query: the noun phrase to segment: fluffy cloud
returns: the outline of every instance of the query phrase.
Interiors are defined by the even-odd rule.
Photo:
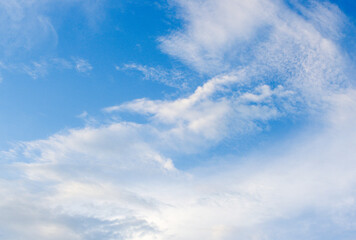
[[[10,151],[2,153],[1,194],[0,209],[0,236],[15,239],[27,238],[46,239],[186,239],[317,239],[351,239],[356,227],[352,213],[355,208],[356,165],[354,160],[356,96],[342,67],[348,62],[336,43],[344,17],[334,5],[317,4],[304,8],[298,4],[300,15],[278,1],[211,1],[179,1],[181,15],[186,22],[185,28],[161,39],[164,50],[190,64],[199,71],[214,75],[191,94],[173,99],[154,100],[140,99],[106,108],[106,113],[119,114],[126,112],[141,114],[147,119],[144,123],[124,122],[113,122],[95,127],[87,127],[56,134],[47,139],[20,143]],[[210,159],[202,159],[196,168],[178,168],[176,159],[183,158],[187,162],[192,161],[194,154],[208,153],[226,139],[234,145],[234,137],[259,130],[263,131],[270,121],[294,116],[313,118],[319,125],[316,130],[307,131],[287,141],[274,141],[279,148],[254,153],[243,158],[235,154],[228,157],[223,153],[216,151],[214,164],[208,164]],[[150,74],[149,69],[141,68],[145,73]]]
[[[270,24],[270,19],[274,14],[276,6],[270,1],[261,1],[257,0],[249,1],[236,1],[226,0],[217,2],[212,0],[208,1],[187,1],[183,0],[174,2],[181,8],[183,21],[186,23],[183,31],[177,31],[168,36],[161,39],[163,50],[178,57],[204,72],[208,72],[218,69],[226,69],[222,63],[225,53],[241,42],[245,42],[251,39],[262,25]]]
[[[336,6],[325,3],[315,3],[307,8],[296,3],[294,8],[300,8],[299,13],[286,6],[282,1],[263,0],[247,1],[235,1],[231,0],[217,1],[212,0],[206,1],[191,1],[177,0],[176,3],[182,11],[181,15],[186,24],[179,30],[161,39],[161,46],[164,51],[180,59],[198,71],[211,75],[231,71],[239,67],[246,67],[250,75],[249,79],[255,79],[259,81],[287,81],[294,86],[298,86],[304,90],[309,89],[314,92],[320,88],[327,88],[332,82],[338,84],[343,81],[343,69],[346,60],[342,58],[337,45],[333,40],[340,37],[345,18]]]
[[[341,94],[334,95],[332,107],[325,117],[325,127],[315,133],[306,132],[288,143],[280,143],[283,150],[258,153],[242,161],[235,155],[227,165],[221,164],[208,165],[186,171],[173,169],[171,161],[159,154],[147,133],[147,127],[121,123],[95,129],[74,130],[67,134],[56,135],[47,140],[24,143],[15,152],[18,163],[7,166],[23,174],[2,181],[2,234],[15,237],[37,237],[43,239],[65,237],[69,239],[96,239],[101,237],[125,239],[234,239],[237,235],[243,239],[272,239],[279,237],[291,239],[314,237],[321,240],[321,233],[332,231],[332,237],[339,238],[354,231],[354,217],[349,214],[355,207],[354,189],[356,182],[354,157],[356,140],[353,135],[356,103],[354,90]]]
[[[283,113],[275,106],[275,102],[284,102],[287,107],[293,103],[288,102],[288,99],[294,92],[285,90],[282,86],[277,86],[274,90],[267,85],[260,85],[248,92],[233,91],[230,89],[242,87],[246,76],[246,71],[242,70],[231,74],[220,76],[213,78],[197,89],[190,96],[170,101],[140,99],[117,106],[107,107],[105,112],[126,111],[142,114],[147,116],[153,126],[159,129],[158,137],[164,139],[163,142],[167,142],[178,151],[201,151],[204,145],[217,143],[224,138],[233,136],[236,134],[243,134],[258,129],[267,121],[276,118]],[[283,109],[282,104],[279,108]]]

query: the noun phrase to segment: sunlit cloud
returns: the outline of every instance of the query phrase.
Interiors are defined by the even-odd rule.
[[[85,127],[71,128],[42,139],[15,143],[10,150],[1,152],[3,173],[0,182],[0,235],[14,239],[26,238],[47,239],[128,239],[132,240],[175,239],[254,239],[258,240],[281,239],[351,239],[356,229],[354,216],[356,179],[355,144],[356,95],[352,84],[354,80],[345,69],[351,62],[339,42],[347,18],[334,4],[314,2],[307,5],[297,4],[287,5],[280,1],[264,0],[219,1],[211,0],[197,1],[175,0],[174,4],[183,23],[182,27],[159,39],[160,48],[171,57],[178,59],[206,80],[194,90],[176,97],[154,99],[142,98],[111,105],[101,109],[107,119]],[[302,125],[297,135],[293,131],[284,138],[270,140],[264,149],[252,146],[247,154],[239,154],[240,141],[264,133],[275,134],[269,126],[296,118]],[[132,63],[116,66],[119,71],[138,71],[147,79],[174,86],[175,80],[186,82],[187,73]],[[48,62],[56,68],[72,69],[84,74],[95,69],[85,58],[70,59],[54,58]],[[34,62],[25,71],[34,78],[44,74],[44,63]],[[130,118],[123,120],[125,115],[139,116],[140,121]],[[86,120],[90,116],[85,110],[79,117]],[[296,126],[292,122],[284,131],[289,131]]]

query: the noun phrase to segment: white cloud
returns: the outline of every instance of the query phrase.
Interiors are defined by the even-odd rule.
[[[82,73],[86,73],[91,71],[93,68],[89,62],[87,60],[79,58],[75,60],[75,66],[77,71]]]
[[[331,24],[324,29],[325,18],[339,19],[334,7],[318,5],[311,21],[272,1],[187,1],[179,0],[186,23],[185,29],[163,39],[163,48],[204,72],[221,72],[210,66],[226,66],[226,72],[213,77],[189,95],[170,100],[139,99],[105,109],[109,113],[134,112],[147,116],[147,123],[115,122],[95,127],[87,127],[56,134],[47,139],[22,143],[2,156],[1,168],[6,170],[0,182],[0,231],[6,238],[67,239],[128,239],[133,240],[174,239],[254,239],[258,240],[281,239],[325,239],[324,233],[328,238],[338,239],[356,230],[355,217],[351,214],[355,209],[356,168],[354,159],[356,139],[354,135],[355,130],[356,95],[343,73],[344,58],[335,41],[339,24]],[[307,131],[287,141],[276,141],[280,146],[278,151],[269,150],[243,157],[231,155],[228,160],[224,153],[212,151],[218,160],[209,166],[208,159],[200,159],[203,164],[194,169],[177,169],[176,157],[188,162],[198,153],[207,153],[220,142],[236,135],[242,136],[247,132],[255,131],[268,121],[302,112],[310,117],[310,109],[320,111],[320,115],[313,115],[320,127],[312,132]],[[233,67],[238,52],[243,59],[249,55],[240,49],[232,53],[234,61],[224,55],[236,46],[247,44],[250,39],[255,46],[252,59],[237,61],[238,68]],[[155,71],[145,66],[131,65],[150,77]],[[266,25],[269,30],[267,39],[262,40],[256,35]]]
[[[42,61],[43,62],[32,62],[31,65],[26,65],[23,67],[23,71],[32,78],[35,79],[42,77],[47,74],[47,70],[48,66],[46,62]]]
[[[27,175],[17,180],[17,187],[12,187],[13,181],[2,181],[2,195],[7,196],[1,201],[3,221],[2,226],[10,236],[38,237],[47,240],[50,232],[54,240],[64,236],[68,239],[84,239],[96,236],[129,239],[234,239],[273,239],[277,236],[293,240],[296,234],[301,237],[321,239],[319,231],[325,232],[332,231],[333,237],[338,238],[337,229],[344,233],[355,230],[354,219],[348,213],[356,208],[354,191],[356,180],[354,157],[356,140],[353,133],[356,103],[356,95],[353,90],[333,97],[333,106],[325,119],[329,120],[324,131],[299,136],[292,144],[284,143],[277,154],[272,151],[249,157],[243,164],[237,157],[226,166],[217,164],[188,171],[169,170],[165,165],[167,161],[159,152],[147,130],[147,126],[119,123],[95,129],[88,128],[54,136],[47,140],[36,141],[22,144],[23,153],[29,160],[12,166]],[[329,230],[320,225],[302,230],[298,227],[312,224],[316,221],[320,222],[322,218]],[[22,195],[22,202],[12,201]],[[13,219],[23,219],[20,225]],[[21,225],[24,231],[17,231]],[[36,221],[23,221],[36,218]]]
[[[48,75],[51,71],[56,70],[74,70],[81,73],[86,73],[92,70],[93,68],[88,61],[74,56],[71,60],[62,58],[46,58],[28,63],[9,63],[3,64],[5,63],[0,62],[0,68],[7,72],[12,73],[24,73],[34,79],[42,78]]]
[[[346,17],[340,10],[337,6],[332,4],[328,2],[323,2],[311,1],[308,6],[304,6],[300,4],[294,3],[294,5],[307,19],[320,33],[322,35],[327,38],[338,39],[342,36],[342,31],[347,21]]]
[[[280,1],[265,0],[243,1],[228,0],[218,1],[211,0],[203,1],[194,1],[176,0],[175,2],[180,8],[180,14],[185,22],[182,29],[174,32],[167,36],[160,39],[162,50],[180,59],[199,72],[211,75],[224,72],[229,72],[239,67],[245,67],[250,76],[246,79],[262,82],[279,81],[283,86],[287,84],[300,89],[310,97],[319,90],[327,88],[336,83],[344,81],[343,68],[346,63],[333,40],[339,36],[345,18],[336,6],[329,4],[315,4],[307,9],[303,8],[302,15],[290,9]]]
[[[286,90],[281,86],[272,89],[267,85],[262,85],[245,92],[237,92],[230,89],[243,87],[246,76],[246,72],[244,68],[243,70],[237,72],[212,78],[203,85],[195,90],[195,92],[188,96],[174,100],[156,100],[140,99],[117,106],[108,107],[103,111],[110,112],[120,112],[127,111],[142,114],[148,117],[151,126],[157,128],[160,133],[158,137],[168,147],[181,152],[201,151],[201,148],[217,144],[224,138],[239,135],[243,135],[260,129],[269,120],[279,118],[286,110],[286,106],[294,105],[288,100],[293,94],[293,92]]]
[[[106,4],[106,1],[86,0],[30,0],[0,0],[0,33],[2,37],[0,40],[0,51],[7,56],[15,55],[27,51],[37,50],[40,47],[46,46],[43,49],[52,49],[56,47],[58,43],[58,39],[57,32],[54,26],[50,15],[51,11],[61,12],[63,5],[78,7],[87,19],[89,26],[95,27],[97,22],[104,18],[104,13],[103,8]]]
[[[13,50],[24,49],[28,50],[40,44],[56,45],[57,39],[57,34],[48,17],[41,13],[41,7],[44,1],[29,1],[17,0],[11,1],[1,0],[0,3],[0,31],[3,36],[0,41],[1,50],[7,53],[11,53]]]
[[[178,4],[182,12],[180,15],[185,23],[183,30],[175,32],[168,36],[161,39],[162,43],[162,49],[170,54],[177,56],[202,72],[208,72],[220,70],[226,70],[226,65],[222,63],[225,53],[229,51],[255,36],[259,28],[264,25],[271,25],[269,20],[275,13],[275,5],[270,1],[262,1],[258,0],[246,1],[233,1],[229,0],[215,1],[211,0],[207,1],[193,1],[180,0],[174,1]]]
[[[133,63],[129,64],[125,64],[121,67],[116,65],[115,69],[119,71],[134,70],[141,72],[143,75],[145,80],[149,80],[156,81],[160,82],[168,86],[183,89],[187,88],[187,76],[182,72],[178,70],[170,70],[168,71],[159,67],[151,67],[143,65]]]

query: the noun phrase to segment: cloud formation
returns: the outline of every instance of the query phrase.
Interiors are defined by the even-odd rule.
[[[10,1],[2,0],[0,3],[0,10],[1,14],[0,23],[0,31],[3,36],[0,43],[2,54],[10,54],[14,49],[28,50],[41,44],[48,44],[48,43],[56,45],[57,39],[57,33],[48,17],[44,14],[42,8],[45,1],[40,0],[34,1],[26,1],[18,0]]]
[[[91,71],[93,68],[88,61],[79,58],[75,60],[75,67],[78,72],[85,73]]]
[[[144,116],[145,123],[124,121],[107,123],[96,127],[87,127],[56,134],[46,139],[20,143],[10,150],[2,153],[1,168],[6,169],[1,175],[0,236],[15,239],[27,238],[48,239],[175,239],[254,239],[258,240],[279,239],[351,239],[355,229],[355,217],[352,213],[355,208],[356,165],[354,159],[356,96],[344,67],[349,61],[340,49],[338,42],[345,17],[336,6],[325,3],[316,3],[309,6],[297,5],[291,8],[279,1],[252,1],[214,0],[194,1],[176,0],[185,24],[183,28],[161,39],[161,48],[191,66],[199,72],[212,77],[190,94],[173,99],[152,100],[139,99],[103,109],[108,114],[134,113]],[[281,148],[255,152],[243,158],[236,153],[228,156],[223,152],[216,152],[214,163],[204,158],[196,168],[179,168],[177,158],[188,162],[201,153],[210,153],[224,141],[235,143],[236,136],[241,137],[267,129],[270,122],[293,117],[300,118],[306,122],[312,119],[320,125],[315,131],[306,130],[288,141],[275,141]],[[126,67],[137,69],[150,76],[157,72],[144,66],[132,65]]]
[[[107,112],[126,111],[142,114],[148,117],[154,127],[158,127],[160,133],[159,138],[165,139],[164,142],[172,143],[172,147],[179,151],[200,151],[205,144],[209,146],[220,141],[225,138],[259,129],[266,121],[276,118],[283,113],[275,106],[274,101],[285,102],[285,106],[289,106],[288,98],[294,92],[284,90],[282,86],[277,86],[274,90],[267,85],[262,85],[258,86],[250,92],[230,91],[234,87],[242,87],[246,74],[244,70],[228,75],[216,77],[208,81],[202,86],[197,88],[194,93],[187,97],[178,99],[171,101],[140,99],[117,106],[114,106],[103,109]]]
[[[237,156],[227,165],[216,164],[186,171],[174,169],[171,161],[158,153],[160,149],[153,150],[155,145],[151,140],[151,135],[143,142],[142,137],[147,135],[147,127],[121,123],[95,129],[90,128],[72,131],[68,134],[54,136],[49,139],[25,143],[13,153],[23,161],[8,166],[12,171],[21,172],[20,176],[12,176],[13,180],[2,180],[2,203],[4,216],[12,216],[3,221],[2,228],[14,236],[35,236],[42,239],[66,237],[70,239],[79,239],[103,237],[129,239],[195,239],[199,238],[214,239],[233,239],[239,236],[243,239],[273,239],[277,236],[290,239],[315,237],[322,240],[321,234],[332,228],[333,237],[338,238],[353,231],[353,216],[349,214],[355,207],[353,190],[356,184],[354,159],[355,153],[353,146],[356,142],[353,135],[355,114],[356,96],[354,90],[346,93],[334,96],[334,107],[324,119],[328,120],[325,131],[314,133],[307,132],[283,147],[283,151],[263,153],[252,156],[241,162]],[[19,231],[18,218],[22,219],[21,227],[29,230]],[[37,222],[23,220],[37,218]],[[19,203],[18,195],[23,197]]]
[[[186,79],[187,77],[182,71],[176,70],[170,70],[168,71],[160,67],[156,67],[148,66],[132,63],[128,64],[124,64],[121,68],[120,66],[115,66],[115,69],[119,71],[135,70],[143,74],[145,80],[148,80],[160,82],[168,86],[181,89],[186,89],[188,84]]]
[[[45,0],[13,0],[9,1],[5,0],[0,0],[0,33],[3,36],[0,41],[0,52],[6,56],[16,53],[19,51],[30,51],[34,48],[50,49],[57,46],[58,40],[57,32],[50,17],[50,14],[53,9],[56,11],[64,6],[75,6],[82,9],[83,14],[87,19],[88,25],[94,25],[102,16],[102,11],[105,1],[100,2],[93,0],[86,1],[80,0],[71,1],[67,0],[62,1],[54,0],[49,1]]]

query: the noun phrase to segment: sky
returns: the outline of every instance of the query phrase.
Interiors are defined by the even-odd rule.
[[[356,233],[356,60],[356,3],[351,0],[107,0],[0,0],[0,239],[77,240],[274,240],[278,239],[353,240]]]

